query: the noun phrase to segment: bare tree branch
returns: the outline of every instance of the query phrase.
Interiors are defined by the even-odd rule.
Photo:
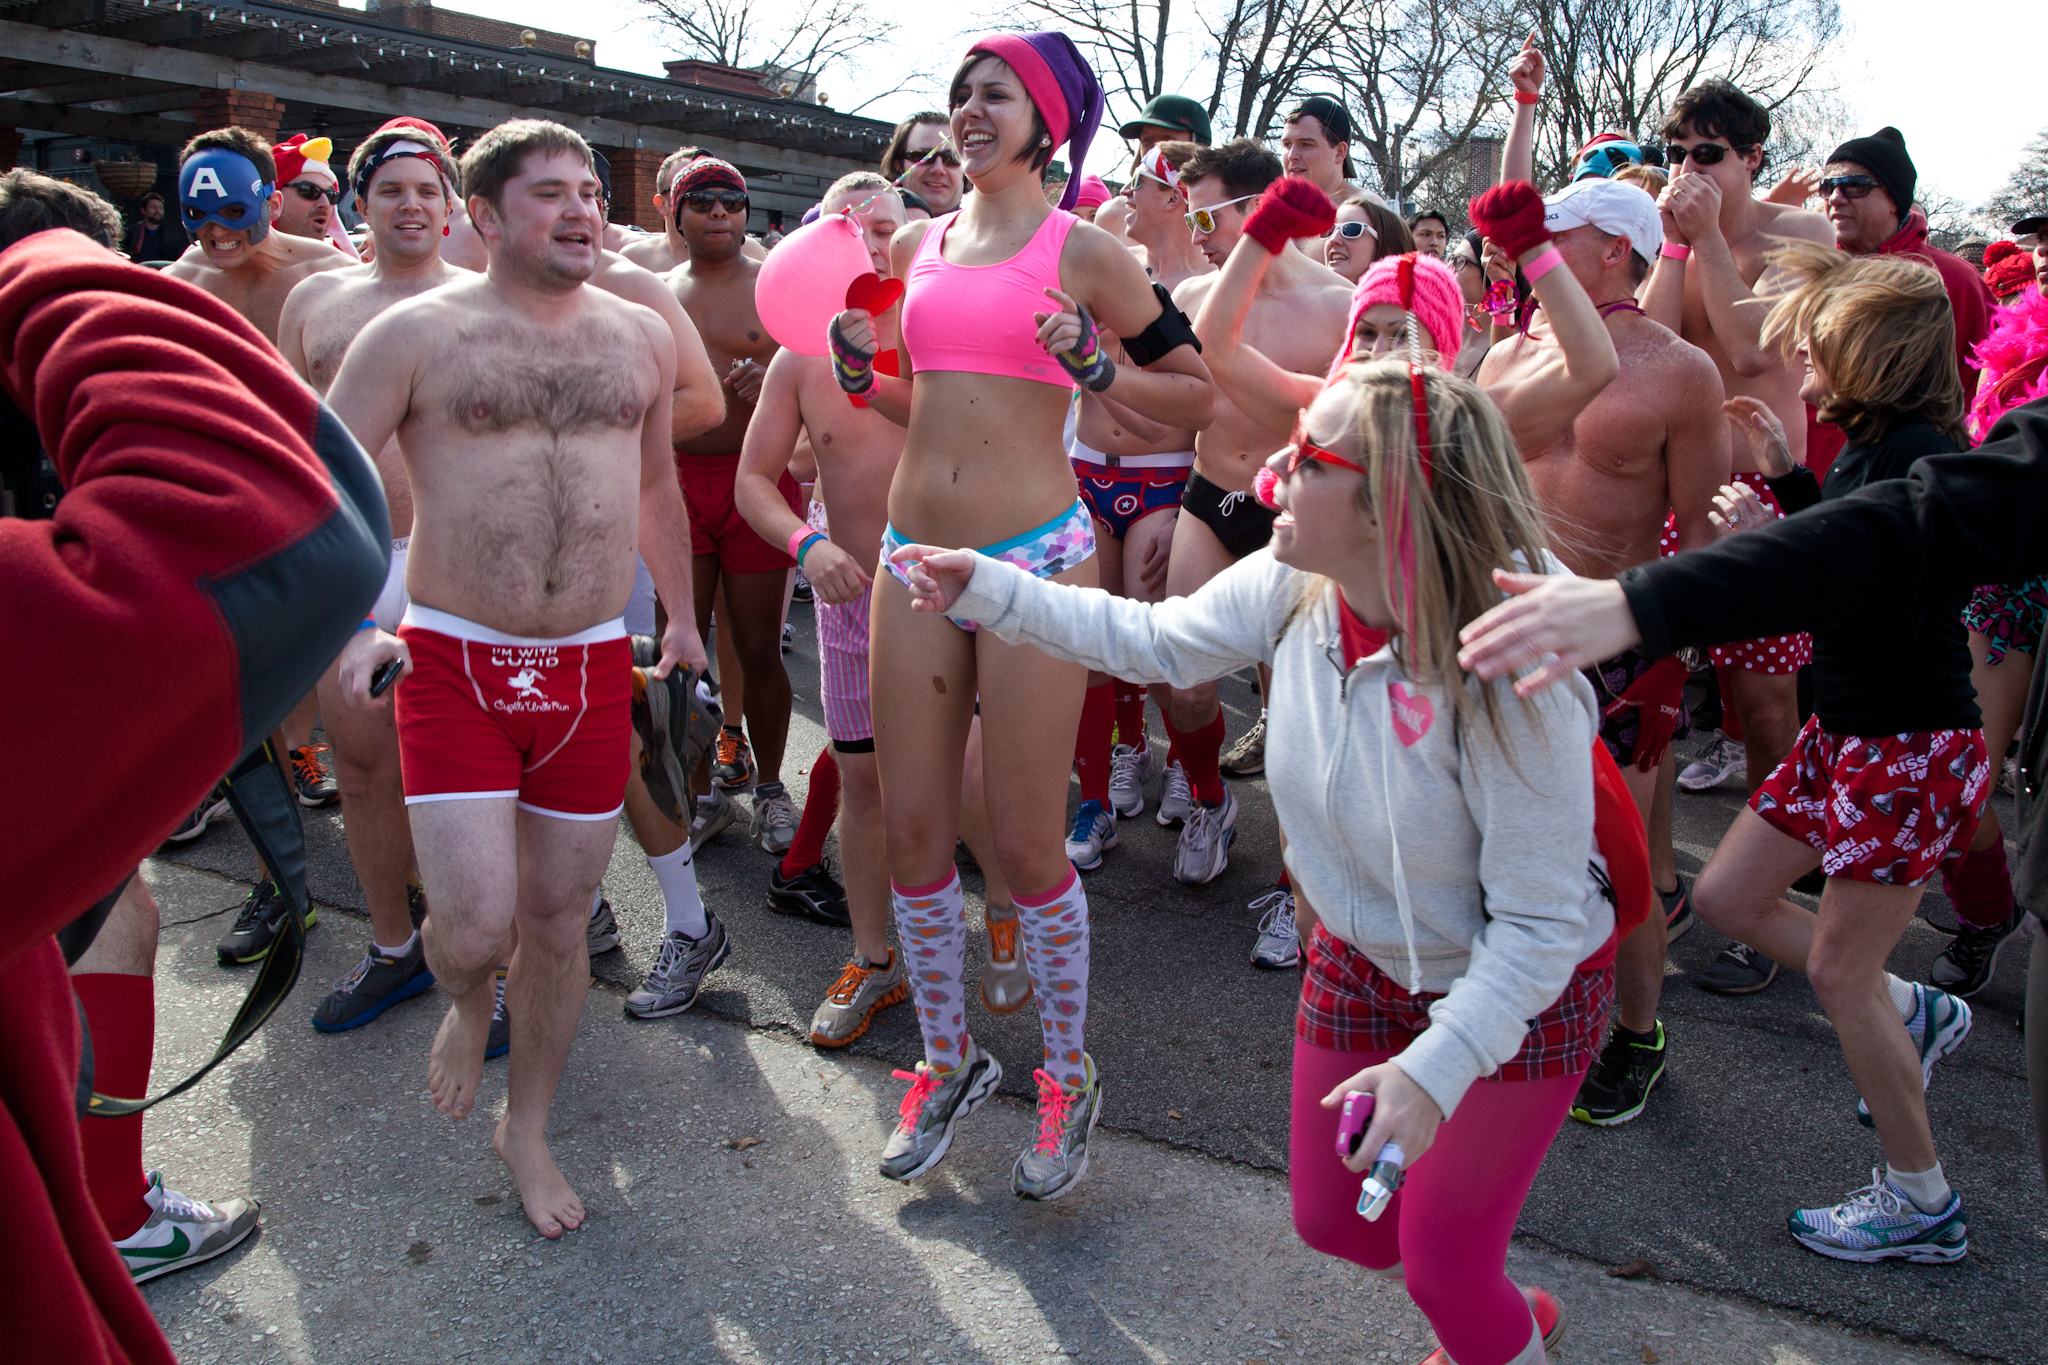
[[[827,69],[837,66],[851,83],[868,68],[882,65],[892,45],[896,25],[876,22],[872,12],[856,0],[799,0],[795,12],[781,26],[766,26],[754,0],[642,0],[657,23],[688,57],[761,73],[768,82],[785,85],[799,98],[814,98]],[[851,106],[852,113],[909,87],[910,77]]]

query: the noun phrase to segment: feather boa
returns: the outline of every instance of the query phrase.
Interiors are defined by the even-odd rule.
[[[2048,327],[2048,297],[2037,288],[2027,288],[2013,304],[1996,310],[1992,330],[1976,348],[1973,359],[1983,369],[1967,425],[1973,439],[1981,441],[1998,419],[2014,407],[2048,396]]]

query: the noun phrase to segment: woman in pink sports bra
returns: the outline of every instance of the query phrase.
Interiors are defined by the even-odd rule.
[[[856,309],[834,319],[829,340],[842,387],[908,429],[894,481],[872,607],[871,694],[894,908],[926,1048],[880,1162],[883,1176],[904,1181],[933,1169],[948,1151],[955,1125],[996,1090],[1003,1068],[970,1038],[964,1018],[965,909],[954,862],[964,744],[979,700],[989,812],[1003,874],[1011,886],[1044,1038],[1036,1137],[1013,1165],[1013,1188],[1021,1198],[1056,1199],[1083,1176],[1102,1091],[1084,1047],[1089,941],[1086,899],[1064,851],[1068,775],[1086,675],[1082,668],[918,612],[888,555],[907,542],[978,547],[1056,581],[1094,586],[1093,531],[1060,439],[1073,388],[1080,383],[1168,426],[1200,429],[1212,419],[1212,389],[1187,320],[1155,293],[1134,257],[1109,234],[1072,216],[1078,170],[1058,211],[1043,198],[1043,172],[1063,142],[1080,169],[1104,106],[1096,76],[1063,33],[995,34],[971,46],[952,83],[950,136],[975,191],[957,212],[905,227],[893,241],[895,274],[904,281],[901,378],[876,373],[872,317]],[[1098,323],[1151,360],[1146,367],[1115,363],[1095,339]]]

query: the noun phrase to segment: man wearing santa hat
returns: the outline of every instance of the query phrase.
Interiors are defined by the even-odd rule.
[[[327,136],[311,138],[302,133],[272,147],[281,205],[274,223],[278,230],[290,235],[327,241],[352,258],[360,258],[335,209],[342,193],[340,181],[328,162],[334,147]]]

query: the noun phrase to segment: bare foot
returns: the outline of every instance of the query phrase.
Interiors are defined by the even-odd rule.
[[[582,1204],[557,1167],[543,1137],[524,1138],[512,1135],[508,1117],[500,1121],[493,1138],[494,1148],[515,1178],[527,1218],[543,1236],[554,1239],[580,1226],[586,1215]]]
[[[479,1017],[473,1026],[459,1007],[452,1005],[444,1018],[430,1051],[429,1078],[430,1093],[438,1110],[456,1120],[466,1117],[473,1107],[482,1072],[491,1014],[489,1006],[475,1012]]]

